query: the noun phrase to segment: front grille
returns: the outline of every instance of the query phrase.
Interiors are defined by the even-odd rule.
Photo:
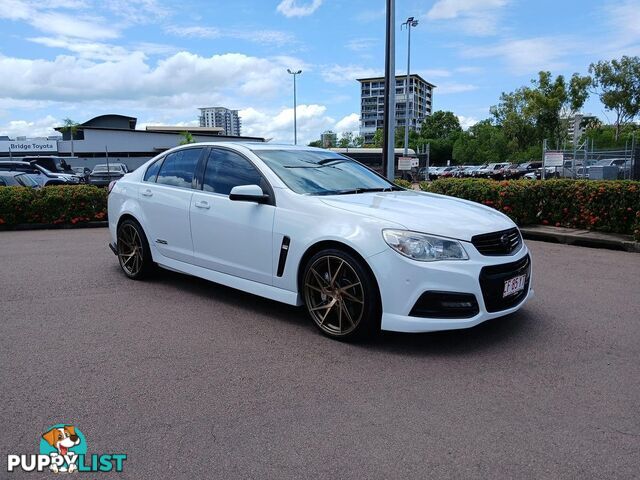
[[[508,230],[473,236],[471,242],[482,255],[489,256],[496,256],[509,255],[519,250],[522,243],[522,239],[519,231],[516,227]]]
[[[473,317],[479,313],[479,307],[475,295],[463,293],[451,292],[427,291],[422,294],[410,312],[410,316],[426,318],[469,318]]]
[[[523,301],[529,290],[529,286],[531,274],[531,264],[529,254],[516,262],[493,266],[483,267],[481,271],[479,279],[484,301],[487,311],[491,313],[511,308]],[[523,290],[507,297],[503,298],[504,286],[504,282],[518,276],[525,274],[526,276],[525,286]]]

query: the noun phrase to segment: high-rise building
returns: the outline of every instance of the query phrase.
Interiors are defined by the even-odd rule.
[[[199,108],[201,113],[199,117],[199,123],[201,127],[219,127],[224,129],[224,135],[233,136],[241,136],[241,121],[237,110],[231,110],[224,107],[207,107],[205,108]]]
[[[584,134],[589,123],[597,120],[596,116],[589,114],[578,113],[571,117],[567,118],[567,136],[570,143],[577,144]]]
[[[321,134],[321,138],[322,148],[329,148],[336,147],[337,145],[337,134],[331,131],[325,131],[325,132]]]
[[[396,113],[395,128],[404,128],[406,122],[410,121],[410,129],[415,130],[419,129],[425,117],[432,114],[432,97],[435,86],[416,74],[411,74],[408,95],[406,91],[406,75],[396,76],[395,83],[396,93]],[[360,134],[364,139],[364,143],[371,143],[377,129],[382,129],[384,125],[384,95],[385,81],[384,77],[357,79],[361,84],[361,101]]]

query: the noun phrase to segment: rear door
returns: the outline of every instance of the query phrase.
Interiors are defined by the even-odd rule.
[[[242,201],[231,201],[228,196],[233,187],[243,185],[260,185],[265,193],[273,195],[270,187],[259,171],[247,158],[232,150],[221,148],[212,148],[205,165],[202,185],[202,189],[194,192],[191,204],[191,227],[194,251],[194,259],[197,265],[220,272],[266,284],[272,284],[273,276],[273,241],[272,236],[275,205]]]
[[[144,227],[150,244],[152,243],[163,256],[188,263],[193,263],[193,247],[191,236],[189,214],[189,208],[193,194],[194,174],[200,158],[205,150],[201,147],[193,147],[172,152],[150,166],[145,174],[144,181],[139,190],[139,200],[144,213],[145,223]]]

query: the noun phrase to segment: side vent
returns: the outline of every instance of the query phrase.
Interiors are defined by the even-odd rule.
[[[278,265],[277,270],[277,277],[282,277],[284,270],[290,243],[290,239],[288,236],[284,236],[281,247],[280,252]]]

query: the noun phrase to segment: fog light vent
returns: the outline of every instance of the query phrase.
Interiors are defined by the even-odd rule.
[[[431,291],[427,291],[422,294],[410,312],[410,316],[426,318],[471,318],[479,313],[479,307],[475,295],[464,293]]]

